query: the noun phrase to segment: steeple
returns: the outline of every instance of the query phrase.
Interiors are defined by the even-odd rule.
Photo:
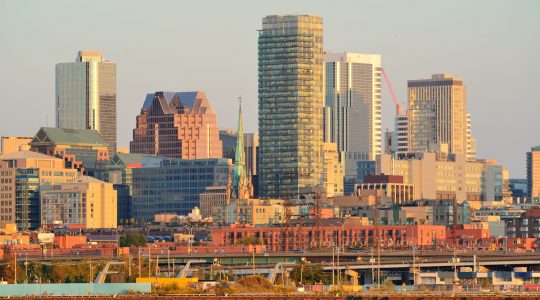
[[[244,137],[243,118],[241,106],[241,97],[239,97],[239,113],[237,135],[237,140],[235,152],[235,157],[233,173],[232,180],[232,192],[231,199],[249,199],[252,194],[251,189],[251,182],[248,177],[246,173],[245,152],[244,141]]]

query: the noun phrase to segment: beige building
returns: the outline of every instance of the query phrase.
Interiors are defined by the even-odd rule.
[[[449,74],[434,74],[431,79],[408,80],[409,116],[409,152],[426,152],[432,144],[447,144],[449,148],[449,153],[466,155],[471,158],[476,151],[473,147],[475,142],[470,129],[470,117],[467,112],[466,88],[462,80]]]
[[[29,145],[33,137],[15,136],[3,136],[1,142],[2,154],[7,154],[20,151],[21,150],[28,150],[24,148],[29,146]],[[22,145],[23,149],[20,149]]]
[[[533,147],[530,152],[527,152],[527,178],[528,190],[531,198],[540,198],[540,144],[539,146]]]
[[[58,224],[79,224],[83,225],[87,228],[117,228],[117,193],[113,188],[113,184],[107,183],[88,176],[81,176],[73,182],[53,185],[50,189],[42,191],[41,200],[41,221],[42,225]]]
[[[508,190],[507,183],[505,176],[506,169],[492,161],[467,161],[465,155],[461,154],[448,155],[444,153],[427,152],[412,154],[404,158],[396,159],[386,153],[377,158],[376,174],[402,175],[405,183],[414,185],[414,200],[427,199],[456,200],[460,203],[465,200],[471,202],[471,206],[475,206],[474,202],[487,201],[502,201]]]
[[[285,213],[284,200],[274,199],[243,199],[239,200],[232,200],[230,204],[219,207],[215,207],[213,216],[215,224],[223,225],[238,224],[248,224],[254,226],[266,226],[274,224],[281,224],[285,218]]]
[[[340,161],[339,154],[337,150],[337,143],[328,143],[324,142],[323,145],[323,182],[327,196],[330,197],[341,195],[343,195],[344,191],[344,163]]]
[[[65,169],[63,160],[58,158],[30,151],[19,151],[6,154],[0,155],[0,228],[7,223],[16,223],[18,228],[23,230],[30,229],[36,229],[39,227],[40,191],[43,185],[55,184],[74,181],[78,174],[76,169]]]

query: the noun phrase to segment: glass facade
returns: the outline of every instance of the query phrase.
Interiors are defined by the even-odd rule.
[[[409,109],[409,147],[411,152],[423,152],[429,149],[430,144],[448,144],[449,152],[457,154],[467,154],[468,144],[470,137],[470,133],[467,129],[468,118],[467,117],[465,88],[461,79],[453,77],[448,74],[434,74],[431,79],[417,80],[408,80]]]
[[[40,222],[40,197],[39,190],[40,186],[39,177],[39,169],[33,168],[27,169],[16,169],[15,186],[16,186],[15,197],[15,215],[17,228],[21,230],[31,230],[39,228]]]
[[[183,215],[187,215],[194,207],[199,206],[199,195],[205,192],[207,186],[227,185],[228,179],[228,174],[231,167],[227,159],[218,159],[184,160],[171,158],[162,160],[160,167],[143,168],[133,169],[132,180],[132,213],[134,218],[138,220],[153,221],[155,214],[166,213],[174,213]]]
[[[322,178],[322,121],[323,99],[323,29],[322,18],[315,16],[268,16],[263,19],[263,27],[259,34],[258,46],[259,116],[260,149],[259,164],[260,198],[280,198],[293,196],[299,192],[300,188],[320,185]]]
[[[110,157],[116,150],[116,64],[101,59],[101,53],[92,53],[80,52],[76,62],[66,63],[60,63],[56,65],[56,127],[61,128],[84,129],[93,129],[99,131],[103,138],[109,146]]]

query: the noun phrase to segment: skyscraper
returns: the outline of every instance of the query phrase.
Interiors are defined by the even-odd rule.
[[[186,159],[222,158],[222,143],[219,139],[219,129],[217,125],[217,118],[204,92],[197,91],[195,92],[158,92],[147,94],[141,113],[137,117],[137,124],[133,132],[133,140],[130,144],[130,153],[151,154],[167,157]]]
[[[354,53],[326,53],[325,58],[325,69],[326,91],[324,124],[325,132],[325,142],[332,142],[338,144],[338,152],[344,154],[345,166],[345,178],[356,178],[357,160],[374,160],[376,156],[381,153],[381,55]]]
[[[469,150],[473,139],[468,126],[470,123],[470,117],[468,120],[466,105],[466,89],[462,80],[449,74],[434,74],[431,79],[412,80],[408,80],[409,110],[409,151],[414,152],[421,152],[428,151],[432,145],[443,144],[447,144],[450,153],[459,154],[465,154],[467,158],[471,157]]]
[[[60,128],[81,129],[91,129],[99,131],[103,138],[109,146],[109,153],[111,158],[116,151],[117,126],[116,121],[116,64],[103,59],[100,52],[94,51],[79,51],[75,62],[67,63],[60,63],[56,65],[56,127]]]
[[[529,192],[529,196],[534,199],[535,198],[540,198],[540,145],[536,146],[537,147],[532,147],[530,152],[527,152],[527,188]]]
[[[313,187],[322,183],[322,146],[323,76],[323,30],[322,17],[307,15],[274,15],[263,18],[262,30],[259,31],[258,48],[259,116],[260,151],[259,174],[260,198],[275,198],[292,196],[298,193],[302,187]]]

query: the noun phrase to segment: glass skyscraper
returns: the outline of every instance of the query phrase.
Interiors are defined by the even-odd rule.
[[[93,51],[79,51],[76,61],[69,63],[60,63],[56,65],[56,127],[60,128],[83,129],[93,129],[99,131],[109,147],[109,153],[111,157],[116,151],[116,137],[117,133],[116,120],[116,64],[102,59],[101,52]]]
[[[304,15],[272,15],[264,18],[258,41],[259,123],[260,144],[259,163],[260,198],[276,198],[291,197],[299,193],[302,187],[313,187],[322,183],[322,140],[323,82],[323,25],[321,17]]]

